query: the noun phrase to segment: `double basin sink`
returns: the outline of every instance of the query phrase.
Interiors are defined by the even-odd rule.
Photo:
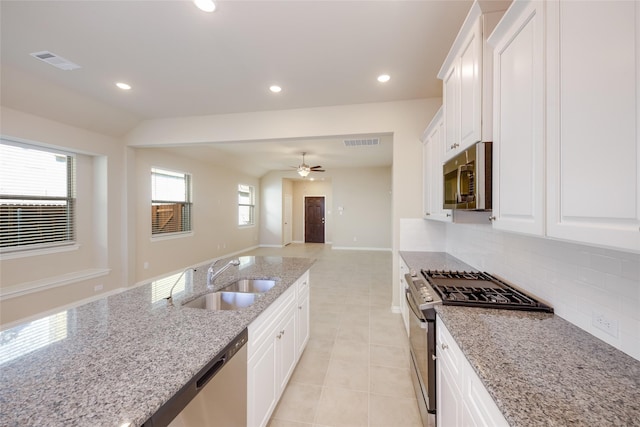
[[[242,279],[225,287],[219,291],[205,294],[183,304],[184,307],[197,308],[209,310],[236,310],[248,307],[252,305],[260,295],[268,291],[275,285],[276,281],[267,279]]]

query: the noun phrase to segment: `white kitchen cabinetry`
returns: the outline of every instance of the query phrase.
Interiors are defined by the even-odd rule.
[[[486,39],[497,23],[509,4],[509,1],[476,1],[472,6],[454,43],[438,74],[438,78],[443,80],[444,123],[445,129],[443,152],[444,159],[447,160],[478,141],[492,141],[491,121],[492,113],[491,91],[492,83],[491,60],[483,58],[491,53],[486,44]]]
[[[296,316],[297,338],[296,342],[297,352],[297,356],[299,359],[308,342],[310,334],[309,317],[310,313],[309,308],[309,271],[299,278],[296,285],[297,287],[297,305]]]
[[[437,394],[436,398],[438,403],[437,420],[437,425],[450,427],[465,426],[505,427],[509,425],[494,401],[485,388],[470,364],[438,315],[436,328],[437,334],[436,340],[437,370]]]
[[[640,114],[640,37],[640,1],[612,1],[582,2],[560,1],[547,3],[547,101],[546,105],[547,137],[547,233],[550,237],[640,252],[640,145],[638,121]]]
[[[309,324],[308,308],[309,298],[308,292],[309,274],[307,271],[296,283],[291,286],[255,320],[249,326],[248,360],[247,367],[247,420],[250,427],[266,426],[280,398],[308,340]]]
[[[544,102],[544,1],[517,1],[508,10],[487,42],[493,46],[494,99],[493,106],[494,121],[493,128],[493,197],[492,216],[494,228],[537,235],[544,235]]]
[[[407,335],[409,335],[409,308],[407,304],[406,295],[407,284],[404,275],[410,273],[409,268],[402,257],[399,256],[400,275],[399,280],[399,288],[400,306],[401,314]]]
[[[423,133],[423,186],[424,192],[423,196],[424,218],[434,220],[451,222],[452,218],[451,210],[443,209],[443,155],[444,125],[443,108],[441,107],[434,117],[429,125]]]

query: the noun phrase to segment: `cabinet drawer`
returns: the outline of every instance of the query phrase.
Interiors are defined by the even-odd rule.
[[[297,284],[297,292],[298,300],[302,299],[308,295],[309,291],[309,285],[310,281],[309,280],[310,278],[309,271],[307,271],[298,279]]]

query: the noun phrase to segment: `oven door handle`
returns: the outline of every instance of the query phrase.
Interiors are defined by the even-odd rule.
[[[405,295],[408,305],[416,318],[418,318],[420,322],[420,326],[423,330],[427,328],[427,321],[425,317],[421,312],[416,306],[410,294],[410,290],[406,290]]]

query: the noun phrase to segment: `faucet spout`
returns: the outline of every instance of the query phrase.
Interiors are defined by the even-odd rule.
[[[166,298],[168,306],[173,306],[174,304],[173,303],[172,294],[175,287],[179,282],[187,271],[190,270],[196,271],[196,269],[190,268],[188,268],[181,273],[175,282],[171,287],[169,297]]]
[[[212,286],[216,278],[229,268],[233,266],[238,266],[240,263],[239,258],[231,261],[225,265],[217,271],[214,270],[215,265],[217,262],[212,263],[207,272],[207,285]]]

